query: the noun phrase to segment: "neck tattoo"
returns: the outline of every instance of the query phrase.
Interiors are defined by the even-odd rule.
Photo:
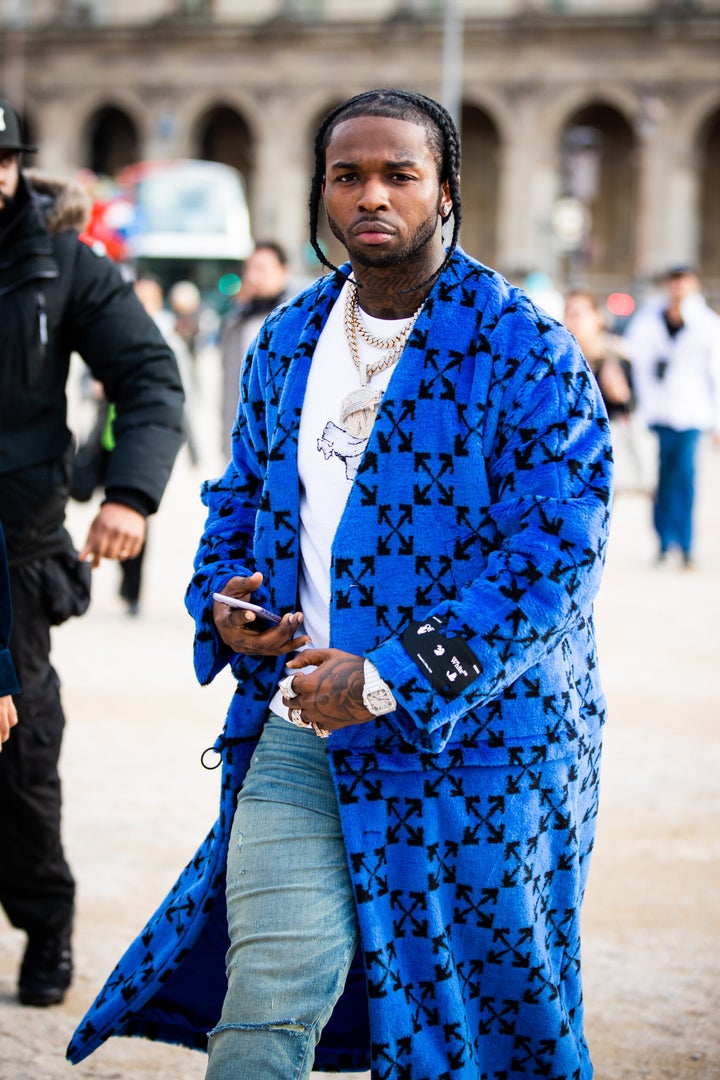
[[[356,287],[347,290],[344,308],[344,331],[351,356],[362,385],[342,400],[341,407],[341,422],[349,433],[364,440],[369,437],[383,393],[381,389],[372,389],[369,384],[373,376],[397,363],[423,306],[422,302],[399,332],[390,338],[381,338],[369,332],[363,323],[359,307]],[[361,358],[358,345],[358,337],[383,353],[376,360],[366,364]]]

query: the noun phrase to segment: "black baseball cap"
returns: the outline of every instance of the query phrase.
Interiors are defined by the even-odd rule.
[[[22,130],[19,116],[13,107],[5,100],[0,97],[0,151],[35,152],[37,148],[24,143],[22,136]]]

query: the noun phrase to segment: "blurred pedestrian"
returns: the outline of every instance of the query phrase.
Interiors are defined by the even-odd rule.
[[[603,312],[595,294],[586,290],[573,290],[565,296],[563,322],[576,339],[597,380],[609,418],[615,463],[614,474],[615,492],[628,491],[647,493],[654,488],[655,476],[653,447],[647,443],[652,439],[644,425],[636,420],[636,403],[633,386],[632,368],[626,345],[621,337],[609,332]]]
[[[186,602],[196,621],[195,665],[204,684],[230,664],[237,680],[224,733],[215,745],[224,767],[220,821],[79,1025],[68,1055],[76,1062],[111,1034],[132,1033],[203,1047],[210,1026],[207,1080],[306,1080],[312,1069],[372,1069],[373,1076],[467,1080],[523,1074],[588,1080],[593,1073],[584,1036],[580,959],[580,912],[594,836],[604,704],[595,652],[592,607],[603,567],[611,493],[607,421],[598,389],[573,338],[518,289],[456,248],[461,218],[459,133],[446,110],[410,90],[381,90],[359,95],[330,112],[317,133],[310,207],[312,246],[332,272],[268,317],[244,365],[232,458],[223,477],[204,486],[208,516]],[[320,202],[351,260],[340,269],[329,264],[316,239]],[[283,615],[279,625],[231,604],[251,598]]]
[[[115,406],[106,400],[102,384],[90,378],[87,383],[87,394],[96,404],[95,420],[87,436],[79,446],[74,456],[70,496],[80,502],[88,502],[105,483],[110,456],[115,447],[114,427],[116,415]],[[183,423],[186,443],[192,465],[198,465],[199,457],[190,401],[194,392],[190,357],[186,346],[174,329],[174,317],[164,306],[162,286],[158,278],[148,272],[142,272],[133,285],[136,294],[146,311],[157,325],[175,355],[186,396]],[[136,556],[120,561],[120,597],[126,602],[128,615],[139,616],[143,577],[143,568],[149,537],[149,525],[142,548]]]
[[[698,275],[691,266],[682,265],[671,269],[664,277],[664,295],[652,299],[643,305],[627,327],[625,336],[634,371],[639,406],[646,422],[657,435],[659,450],[659,471],[653,511],[653,521],[659,544],[658,560],[664,562],[672,548],[679,550],[684,566],[690,568],[694,565],[694,511],[697,446],[702,432],[713,432],[715,444],[720,444],[720,318],[707,304],[701,293]]]
[[[623,340],[607,331],[599,303],[595,295],[588,291],[574,290],[565,296],[563,322],[575,337],[598,382],[608,416],[612,420],[619,416],[628,415],[634,407],[631,367]]]
[[[193,281],[180,280],[172,285],[168,294],[168,299],[173,318],[173,329],[184,343],[193,366],[196,358],[200,328],[200,319],[202,307],[202,297],[200,291]]]
[[[156,276],[146,271],[141,271],[134,282],[134,289],[143,306],[160,330],[165,340],[175,355],[185,394],[184,427],[186,444],[192,465],[198,465],[200,460],[199,439],[198,440],[195,402],[197,389],[193,359],[189,345],[178,329],[178,324],[183,321],[177,314],[166,307],[162,284]],[[176,292],[176,300],[182,310],[182,290],[178,293],[175,286]],[[180,282],[180,286],[192,285],[192,283]],[[191,335],[194,348],[195,337]],[[197,292],[195,285],[191,287]],[[192,306],[192,300],[187,302]]]
[[[268,314],[287,297],[288,273],[288,257],[282,246],[274,241],[259,241],[243,266],[240,291],[236,294],[233,307],[226,317],[221,332],[222,367],[223,371],[221,410],[222,428],[222,452],[226,459],[230,456],[232,431],[236,417],[240,371],[249,347]]]
[[[0,527],[0,753],[2,749],[2,744],[8,740],[11,730],[17,723],[17,713],[13,697],[19,693],[19,687],[9,647],[12,624],[12,608],[5,542],[1,525]]]
[[[22,693],[16,701],[19,724],[0,758],[0,900],[11,923],[28,934],[19,980],[19,1000],[25,1005],[49,1005],[62,1001],[72,976],[71,937],[73,922],[75,883],[63,851],[61,836],[61,792],[58,765],[64,722],[58,678],[50,659],[51,627],[85,611],[90,599],[90,570],[104,558],[125,559],[137,555],[144,541],[146,517],[156,510],[182,438],[182,389],[174,356],[113,263],[79,240],[90,207],[81,187],[19,170],[19,154],[30,149],[22,138],[19,116],[7,101],[0,101],[0,306],[2,389],[0,396],[0,506],[7,545],[14,616],[11,647]],[[105,495],[79,555],[63,523],[69,491],[72,443],[67,423],[66,385],[72,351],[79,352],[116,407],[116,447],[108,468]]]
[[[198,445],[192,420],[192,400],[194,393],[192,362],[188,348],[176,330],[174,316],[165,308],[163,289],[160,280],[149,272],[141,272],[134,282],[134,291],[147,313],[157,325],[176,358],[185,394],[185,404],[183,425],[187,449],[193,466],[199,463]],[[121,579],[119,593],[126,604],[128,614],[136,618],[140,613],[143,579],[143,568],[147,552],[149,533],[148,527],[143,546],[137,555],[120,562]],[[103,437],[103,445],[106,452],[113,452],[115,448],[114,424],[115,418],[115,408],[111,404]]]

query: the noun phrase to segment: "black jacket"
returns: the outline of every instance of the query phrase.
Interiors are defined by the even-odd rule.
[[[32,174],[32,188],[23,174],[12,206],[0,214],[0,510],[11,560],[49,553],[66,545],[62,524],[68,492],[71,433],[67,425],[65,390],[71,353],[77,350],[116,407],[115,435],[116,447],[110,460],[105,497],[150,514],[157,508],[182,439],[182,388],[175,357],[115,265],[79,240],[82,192],[71,185],[45,181]]]
[[[0,697],[19,693],[19,687],[9,648],[9,643],[12,626],[12,618],[11,597],[5,545],[3,533],[0,526]]]

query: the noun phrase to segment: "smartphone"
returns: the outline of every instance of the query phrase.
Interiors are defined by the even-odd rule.
[[[232,596],[220,593],[213,593],[213,599],[218,601],[231,607],[241,608],[255,613],[261,620],[277,624],[283,617],[279,615],[250,602],[239,599]]]

